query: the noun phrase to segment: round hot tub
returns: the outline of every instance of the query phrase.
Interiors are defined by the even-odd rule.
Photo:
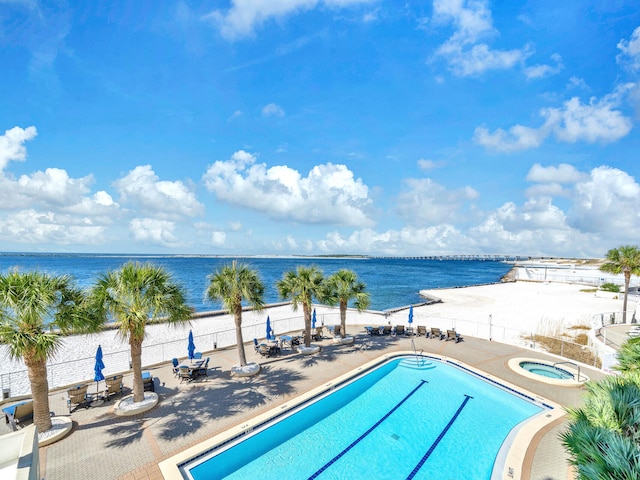
[[[508,361],[510,368],[521,375],[539,381],[560,386],[580,386],[590,379],[579,370],[578,366],[568,361],[558,362],[552,363],[544,360],[531,358],[515,358]]]

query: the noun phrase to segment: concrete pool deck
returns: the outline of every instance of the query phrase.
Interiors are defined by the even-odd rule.
[[[506,344],[466,337],[463,342],[457,343],[419,337],[369,337],[361,330],[352,345],[336,345],[330,338],[316,343],[323,349],[315,355],[302,355],[286,349],[279,357],[265,359],[254,353],[252,344],[246,346],[247,360],[261,363],[263,369],[256,377],[238,378],[230,376],[231,367],[238,362],[236,348],[222,349],[204,353],[204,357],[211,356],[209,375],[191,383],[182,383],[173,375],[171,363],[148,368],[157,379],[156,388],[161,400],[153,410],[131,417],[118,417],[112,413],[118,397],[95,407],[78,409],[72,412],[73,430],[67,437],[60,441],[40,449],[41,476],[49,480],[69,480],[91,478],[97,480],[162,479],[158,463],[234,426],[238,425],[320,385],[367,363],[386,353],[410,350],[412,338],[417,350],[453,358],[563,406],[582,405],[583,387],[559,387],[522,376],[507,366],[511,358],[524,356],[555,361],[556,357]],[[522,479],[539,480],[564,480],[573,478],[558,436],[564,425],[564,419],[559,419],[536,434],[524,454]],[[68,415],[65,390],[50,393],[51,409],[57,415]],[[593,381],[605,377],[601,372],[583,367]],[[131,378],[129,373],[125,378],[125,385],[131,387]],[[352,326],[347,329],[352,336],[359,328]],[[9,430],[2,424],[0,434]]]

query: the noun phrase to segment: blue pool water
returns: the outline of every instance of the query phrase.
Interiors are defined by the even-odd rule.
[[[427,359],[419,366],[412,357],[393,360],[315,402],[275,423],[269,424],[253,435],[219,453],[215,451],[198,459],[198,464],[180,467],[187,477],[195,480],[265,478],[292,479],[310,478],[329,479],[490,479],[494,462],[503,442],[514,426],[545,409],[451,365]]]

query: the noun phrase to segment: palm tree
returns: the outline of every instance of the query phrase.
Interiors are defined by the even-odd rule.
[[[318,299],[323,298],[323,277],[322,272],[318,267],[314,266],[307,267],[303,266],[298,266],[295,271],[291,270],[284,273],[283,278],[276,283],[281,298],[291,300],[293,309],[295,312],[300,304],[302,304],[304,317],[305,327],[304,343],[306,347],[310,347],[311,343],[311,325],[312,303],[314,297]]]
[[[617,354],[618,363],[612,368],[622,373],[629,373],[634,372],[640,374],[640,338],[631,338],[622,344]]]
[[[240,363],[241,367],[247,364],[242,333],[242,301],[247,301],[258,313],[264,309],[264,285],[259,276],[257,271],[242,263],[238,263],[234,260],[230,265],[225,265],[213,275],[208,276],[209,282],[205,294],[208,299],[215,301],[222,301],[224,308],[234,315],[236,335]]]
[[[623,323],[626,323],[628,293],[631,275],[640,275],[640,249],[635,246],[626,245],[609,250],[606,255],[606,262],[600,268],[602,272],[617,274],[623,273],[625,281],[625,289],[623,305]]]
[[[368,308],[370,301],[369,294],[365,292],[366,287],[364,283],[358,281],[356,273],[351,270],[345,269],[341,269],[330,276],[325,283],[325,291],[324,300],[333,305],[337,302],[339,302],[341,326],[341,337],[344,338],[346,334],[346,314],[349,300],[354,300],[353,304],[360,312]]]
[[[100,310],[103,317],[112,316],[119,324],[119,333],[123,339],[128,340],[130,346],[133,374],[133,402],[140,402],[144,400],[141,359],[143,341],[147,324],[161,317],[163,321],[176,324],[183,324],[189,321],[192,311],[187,305],[185,291],[181,285],[173,280],[172,276],[161,267],[135,262],[128,262],[119,269],[100,275],[92,291],[93,300]]]
[[[61,345],[64,335],[71,333],[92,333],[98,331],[102,324],[102,319],[88,308],[85,295],[75,284],[70,276],[53,276],[37,271],[21,273],[16,270],[0,276],[0,341],[8,346],[11,358],[15,359],[22,358],[27,368],[33,400],[34,423],[40,433],[50,430],[52,426],[49,404],[49,393],[46,364],[55,354]]]
[[[588,390],[583,408],[567,409],[571,419],[567,430],[561,434],[561,439],[571,456],[570,462],[575,466],[580,479],[587,480],[608,478],[613,479],[635,479],[640,477],[640,389],[637,381],[638,375],[607,376],[603,381],[586,384]]]

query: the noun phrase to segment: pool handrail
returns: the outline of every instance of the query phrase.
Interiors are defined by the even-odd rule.
[[[574,362],[568,361],[563,361],[561,362],[557,362],[552,365],[554,368],[558,365],[563,364],[569,364],[575,366],[577,369],[577,377],[576,381],[580,382],[580,366]]]

